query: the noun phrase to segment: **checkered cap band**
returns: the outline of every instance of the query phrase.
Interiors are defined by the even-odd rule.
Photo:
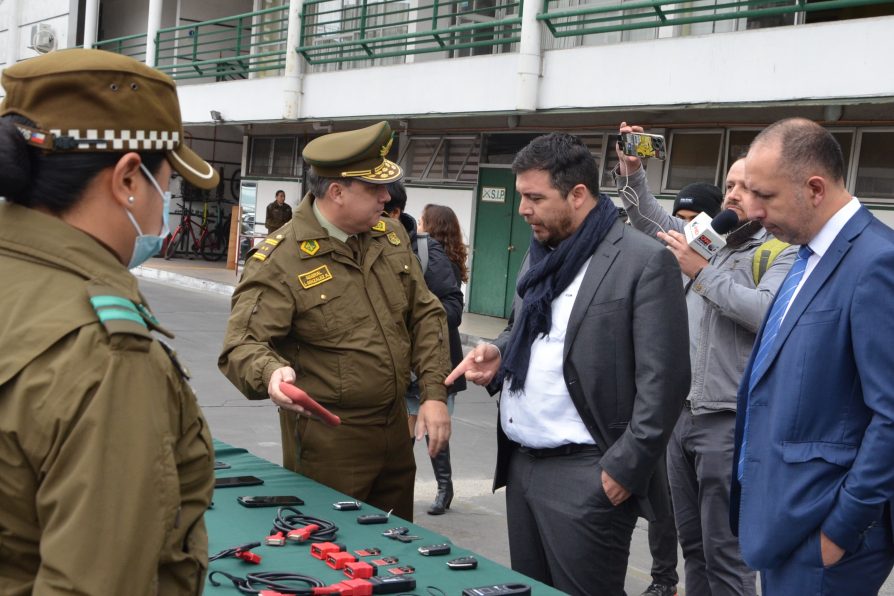
[[[74,129],[65,130],[55,129],[50,131],[56,137],[67,136],[77,141],[77,146],[71,149],[78,150],[88,150],[95,151],[99,150],[120,151],[132,150],[137,151],[173,151],[180,143],[180,131],[130,130],[117,131],[108,129],[102,131],[95,129],[88,129],[84,130]]]

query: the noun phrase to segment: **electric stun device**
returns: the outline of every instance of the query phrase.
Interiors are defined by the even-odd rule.
[[[280,383],[280,390],[295,403],[301,406],[311,414],[329,426],[338,426],[340,423],[340,418],[332,413],[312,398],[305,392],[297,387],[288,383]]]

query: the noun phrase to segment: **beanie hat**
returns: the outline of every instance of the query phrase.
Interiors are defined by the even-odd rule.
[[[678,194],[674,202],[673,209],[673,214],[676,215],[679,210],[683,209],[693,211],[697,213],[704,212],[712,218],[718,214],[721,208],[723,198],[723,194],[720,188],[714,185],[703,182],[697,182],[685,186]]]

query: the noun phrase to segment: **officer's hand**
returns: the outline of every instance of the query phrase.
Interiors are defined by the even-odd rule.
[[[619,172],[620,176],[629,176],[638,170],[643,166],[640,158],[636,156],[631,156],[624,154],[620,147],[616,143],[615,150],[619,160]],[[633,132],[643,132],[642,126],[630,126],[625,122],[621,122],[619,129],[619,133],[623,134]]]
[[[419,408],[415,430],[415,439],[420,442],[427,433],[429,440],[428,449],[430,457],[434,458],[441,450],[447,447],[451,432],[451,423],[446,403],[436,400],[425,400]]]
[[[268,394],[272,402],[281,408],[295,412],[300,414],[307,413],[304,408],[296,404],[280,390],[279,386],[281,382],[294,384],[296,380],[296,374],[293,368],[289,367],[281,367],[272,373],[268,386]]]
[[[683,273],[693,280],[703,268],[708,264],[707,260],[690,247],[687,243],[684,235],[674,230],[670,230],[668,233],[658,232],[657,237],[667,245],[677,259]]]
[[[465,357],[449,375],[445,380],[445,385],[452,385],[460,376],[465,375],[466,379],[478,385],[485,385],[489,384],[499,369],[501,361],[500,351],[492,344],[482,342],[471,351]]]
[[[828,567],[836,563],[844,556],[845,550],[832,541],[822,530],[820,534],[821,554],[822,562],[824,567]]]

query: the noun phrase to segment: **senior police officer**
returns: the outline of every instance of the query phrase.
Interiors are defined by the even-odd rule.
[[[244,274],[233,296],[232,312],[218,366],[249,400],[269,398],[280,407],[284,466],[347,494],[412,520],[415,465],[411,442],[406,440],[407,416],[403,397],[413,368],[419,380],[421,403],[416,430],[417,441],[427,433],[432,457],[448,443],[450,427],[444,382],[450,366],[446,317],[440,302],[427,289],[419,263],[411,251],[409,239],[400,223],[380,216],[389,196],[385,184],[402,178],[401,168],[386,158],[393,137],[388,123],[382,122],[362,129],[325,135],[309,142],[302,155],[311,168],[308,193],[297,208],[293,219],[264,241],[247,260]],[[292,383],[341,417],[342,425],[333,428],[309,417],[280,390],[280,382]]]
[[[168,334],[152,314],[129,270],[157,252],[167,231],[168,185],[172,168],[196,186],[213,189],[219,179],[213,168],[182,144],[183,133],[175,85],[169,77],[133,59],[103,51],[73,48],[26,60],[3,70],[2,81],[6,94],[0,113],[0,202],[0,299],[4,309],[0,345],[0,593],[5,595],[46,594],[201,594],[207,562],[207,538],[203,518],[213,491],[213,458],[210,436],[184,369],[153,333]]]

